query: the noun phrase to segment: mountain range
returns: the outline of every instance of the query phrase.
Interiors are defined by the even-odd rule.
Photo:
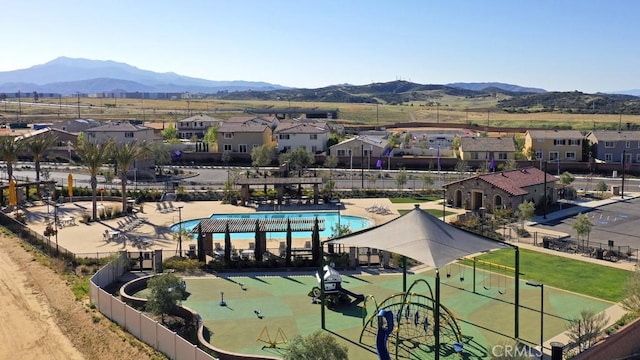
[[[282,86],[263,82],[241,81],[214,81],[184,76],[172,72],[166,73],[159,73],[142,69],[123,63],[107,60],[94,60],[59,57],[49,62],[24,69],[0,72],[0,92],[21,92],[57,93],[64,94],[110,92],[169,92],[216,93],[222,91],[243,91],[248,90],[265,91],[286,88]]]

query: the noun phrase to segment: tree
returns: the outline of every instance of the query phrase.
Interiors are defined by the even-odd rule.
[[[315,160],[312,154],[307,151],[303,146],[292,151],[287,152],[280,155],[279,162],[281,165],[288,161],[290,171],[296,171],[300,172],[313,164]]]
[[[28,139],[25,144],[25,148],[31,153],[33,157],[36,175],[36,182],[40,182],[41,165],[41,161],[45,155],[52,146],[56,144],[57,138],[55,135],[45,134],[46,135],[33,137]]]
[[[517,169],[517,164],[515,160],[513,159],[509,159],[503,164],[502,165],[502,169],[506,171],[515,170]]]
[[[148,153],[153,157],[155,165],[158,169],[158,173],[162,176],[163,171],[162,170],[162,165],[165,165],[171,162],[171,152],[170,147],[166,144],[162,142],[158,141],[153,141],[155,142],[148,143]]]
[[[423,173],[420,178],[422,182],[422,191],[424,192],[432,186],[433,186],[434,182],[434,181],[433,177],[429,174],[427,173]]]
[[[568,191],[572,191],[573,189],[571,185],[575,180],[575,176],[573,175],[569,172],[565,171],[560,176],[560,182],[563,186],[563,198],[567,198],[564,194]]]
[[[141,143],[134,140],[133,142],[123,144],[116,146],[113,153],[114,159],[118,169],[118,175],[121,181],[122,205],[123,212],[127,210],[127,198],[126,194],[127,178],[128,173],[134,165],[136,161],[143,157],[147,152],[148,150],[145,143]]]
[[[527,221],[533,220],[535,212],[535,206],[533,202],[531,201],[525,201],[519,205],[518,208],[518,217],[521,222],[521,228],[524,229],[524,222]]]
[[[459,160],[456,164],[455,166],[455,170],[458,172],[464,172],[467,170],[468,166],[467,162],[463,160]]]
[[[288,348],[285,352],[284,359],[287,360],[348,360],[348,349],[346,345],[339,344],[332,335],[321,331],[317,331],[305,337],[298,336],[291,341]]]
[[[608,319],[604,312],[596,313],[592,310],[581,310],[579,318],[570,319],[568,329],[568,337],[573,343],[577,344],[580,352],[584,351],[594,345],[599,339],[602,334]]]
[[[275,148],[268,144],[264,144],[253,148],[251,152],[252,166],[256,167],[256,172],[259,172],[259,168],[261,167],[270,165],[273,160],[275,153]]]
[[[622,302],[622,305],[625,310],[632,312],[636,314],[640,314],[640,268],[636,268],[632,277],[628,281],[625,287],[626,297]]]
[[[39,99],[39,94],[35,91],[33,91],[33,96],[34,102],[36,102],[37,103]]]
[[[17,161],[18,155],[22,150],[22,143],[18,141],[15,141],[15,138],[8,136],[2,136],[0,139],[0,158],[6,162],[7,171],[7,175],[9,180],[13,178],[13,164]]]
[[[329,178],[332,179],[332,169],[336,168],[338,164],[339,161],[337,157],[331,155],[326,157],[324,163],[324,167],[328,168],[329,170]]]
[[[408,176],[406,170],[407,169],[401,168],[397,174],[396,173],[395,180],[396,184],[399,190],[402,191],[408,180]]]
[[[178,139],[177,138],[177,129],[173,126],[175,125],[171,124],[161,132],[164,140]]]
[[[213,145],[217,142],[217,138],[218,126],[213,126],[208,128],[204,136],[203,141],[209,145]]]
[[[76,154],[80,158],[80,162],[85,166],[86,166],[90,175],[90,183],[92,191],[92,218],[97,219],[97,176],[104,164],[109,160],[112,155],[112,150],[114,146],[114,142],[111,138],[106,142],[102,144],[94,143],[84,139],[83,132],[78,137],[77,145],[75,147]]]
[[[607,191],[607,186],[605,182],[603,181],[601,181],[596,184],[595,189],[596,191],[600,192],[600,196],[602,196],[605,191]]]
[[[577,215],[571,227],[576,231],[578,241],[582,236],[587,235],[587,238],[590,233],[592,229],[593,225],[590,221],[586,215],[581,213]]]
[[[150,279],[147,286],[150,291],[150,294],[145,309],[155,315],[160,315],[163,323],[165,315],[173,313],[177,306],[184,297],[186,289],[180,278],[171,273],[161,274]]]

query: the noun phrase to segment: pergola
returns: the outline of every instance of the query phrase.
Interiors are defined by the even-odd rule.
[[[277,192],[277,204],[282,205],[284,193],[284,187],[288,185],[305,185],[309,184],[313,185],[313,203],[317,205],[319,197],[319,187],[323,182],[322,178],[318,177],[288,177],[284,178],[245,178],[237,180],[236,183],[241,186],[241,204],[244,206],[250,199],[250,194],[249,190],[250,186],[273,186]]]
[[[49,181],[29,182],[15,182],[15,189],[23,187],[25,189],[24,191],[25,201],[29,201],[29,188],[34,187],[42,186],[43,185],[47,187],[56,186],[56,180],[47,180]],[[3,183],[0,187],[0,205],[4,204],[5,199],[4,196],[4,191],[10,188],[10,184],[4,185]]]
[[[294,218],[269,218],[265,219],[239,218],[217,219],[202,219],[197,226],[193,228],[191,232],[198,234],[198,258],[204,261],[204,254],[213,251],[213,234],[219,233],[225,234],[225,260],[230,260],[231,251],[231,246],[230,233],[247,233],[254,232],[256,241],[254,255],[257,260],[261,260],[263,253],[266,249],[266,233],[271,232],[287,232],[286,248],[288,262],[291,255],[291,238],[293,232],[312,232],[312,248],[311,250],[314,255],[314,259],[320,257],[320,247],[319,232],[325,230],[325,219],[316,217],[298,217]]]
[[[403,259],[403,292],[406,292],[406,258],[409,257],[435,269],[435,319],[440,319],[440,280],[439,269],[450,263],[467,256],[496,249],[502,249],[510,247],[515,248],[515,338],[518,339],[519,305],[519,248],[515,246],[476,235],[448,224],[429,214],[415,205],[414,209],[406,214],[384,224],[344,236],[340,238],[326,241],[330,244],[338,244],[350,246],[375,248],[402,255]],[[440,333],[439,326],[434,326],[435,348],[435,360],[440,358]],[[322,323],[322,328],[325,329],[325,311],[323,302],[321,311]]]

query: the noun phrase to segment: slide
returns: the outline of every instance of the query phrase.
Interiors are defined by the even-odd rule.
[[[391,360],[391,358],[387,346],[387,342],[389,335],[393,332],[394,326],[393,313],[389,311],[385,310],[381,310],[377,315],[378,319],[378,329],[376,339],[376,347],[378,358],[380,360]]]

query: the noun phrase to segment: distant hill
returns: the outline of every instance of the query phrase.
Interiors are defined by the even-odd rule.
[[[640,96],[640,89],[633,89],[629,90],[622,90],[618,91],[608,92],[606,93],[613,94],[631,95],[633,96]]]
[[[607,94],[603,93],[589,94],[575,91],[573,92],[553,92],[515,97],[499,101],[496,108],[509,112],[556,112],[590,114],[640,114],[640,98],[635,96],[618,94]]]
[[[514,93],[544,93],[548,91],[538,88],[527,87],[523,87],[516,85],[496,82],[492,82],[470,83],[456,82],[458,83],[451,83],[446,85],[448,86],[470,90],[477,91],[483,91],[494,88],[495,89],[499,89]]]
[[[265,91],[286,88],[282,86],[262,82],[240,81],[214,81],[184,76],[173,73],[159,73],[142,69],[123,63],[107,60],[94,60],[60,57],[44,64],[18,70],[0,72],[0,92],[13,92],[22,91],[28,93],[33,91],[54,93],[71,94],[77,92],[85,93],[108,92],[116,90],[128,92],[178,92],[215,93],[221,91],[239,91],[250,90]]]

